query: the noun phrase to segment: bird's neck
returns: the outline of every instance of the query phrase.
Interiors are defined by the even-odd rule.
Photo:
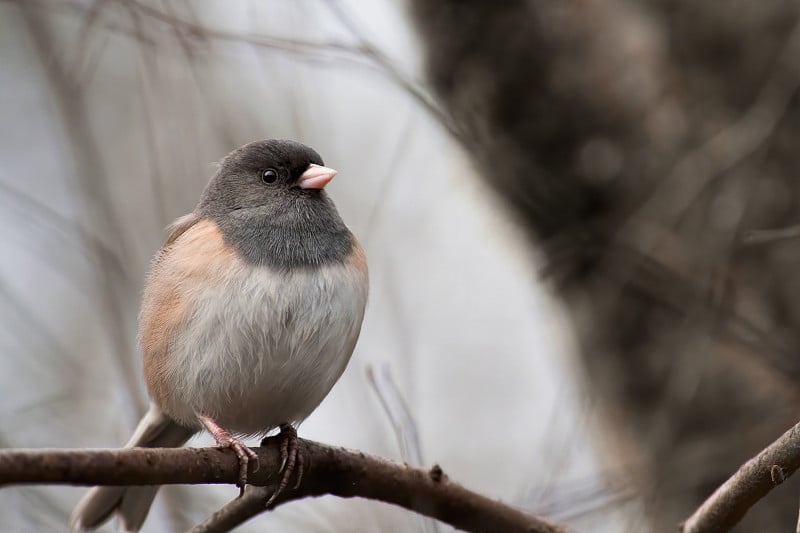
[[[301,206],[288,204],[276,217],[274,209],[259,208],[243,209],[220,216],[217,220],[225,240],[247,261],[253,264],[280,269],[317,266],[344,261],[352,251],[353,243],[351,234],[331,202],[326,200],[306,202]]]

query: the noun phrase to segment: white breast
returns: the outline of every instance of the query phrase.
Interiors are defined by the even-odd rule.
[[[178,420],[194,426],[197,414],[213,417],[224,429],[241,434],[261,434],[284,422],[299,422],[310,414],[324,398],[344,371],[358,338],[367,298],[367,275],[350,263],[311,269],[296,269],[290,273],[283,273],[264,267],[240,267],[219,275],[220,283],[193,293],[185,326],[170,345],[165,376],[173,393],[162,409]]]

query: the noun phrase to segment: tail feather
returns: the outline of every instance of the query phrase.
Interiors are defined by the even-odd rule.
[[[84,530],[97,528],[114,515],[118,516],[120,530],[127,532],[138,532],[144,522],[159,486],[144,486],[128,487],[110,486],[108,487],[94,487],[84,496],[74,509],[70,519],[72,530]],[[151,404],[150,409],[140,422],[130,440],[125,447],[177,447],[183,445],[196,431],[181,426],[163,414],[157,406]]]

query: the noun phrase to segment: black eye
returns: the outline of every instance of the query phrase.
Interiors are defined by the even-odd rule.
[[[270,168],[262,172],[261,178],[263,182],[267,184],[271,184],[276,182],[278,178],[278,172],[274,169]]]

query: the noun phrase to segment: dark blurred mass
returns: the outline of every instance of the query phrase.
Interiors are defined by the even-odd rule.
[[[538,2],[437,1],[413,0],[413,13],[426,47],[428,75],[464,145],[483,175],[527,230],[532,245],[544,253],[544,273],[568,304],[576,324],[585,383],[607,409],[608,452],[625,458],[646,497],[644,505],[654,531],[671,531],[743,462],[797,422],[800,334],[798,208],[800,153],[800,54],[799,3],[783,0],[721,2],[689,0]],[[741,531],[787,531],[797,519],[797,482],[760,502],[741,525]]]

